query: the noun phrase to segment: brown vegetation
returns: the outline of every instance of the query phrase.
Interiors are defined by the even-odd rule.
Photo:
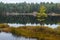
[[[1,29],[5,32],[10,32],[15,35],[19,36],[23,36],[27,37],[36,38],[39,40],[60,40],[60,31],[57,31],[57,29],[53,29],[45,26],[44,27],[38,26],[21,26],[16,28],[12,27],[8,27],[0,28]],[[3,27],[3,26],[2,25],[2,27]]]

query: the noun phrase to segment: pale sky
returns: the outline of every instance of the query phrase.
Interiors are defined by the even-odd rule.
[[[16,3],[25,2],[30,3],[34,2],[35,3],[46,2],[51,2],[56,3],[60,3],[60,0],[0,0],[0,2],[9,3]]]

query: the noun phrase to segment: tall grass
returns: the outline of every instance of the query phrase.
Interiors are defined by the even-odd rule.
[[[53,29],[46,26],[43,27],[39,26],[21,26],[16,28],[14,27],[10,27],[7,25],[0,24],[0,29],[1,29],[5,32],[11,32],[13,35],[22,36],[34,38],[38,38],[38,40],[60,40],[60,30],[59,32],[60,28],[59,30],[60,26],[57,28]]]

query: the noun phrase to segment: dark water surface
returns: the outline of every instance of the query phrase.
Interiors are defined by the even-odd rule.
[[[14,36],[10,33],[0,32],[0,40],[36,40],[38,39],[31,38],[27,38],[20,36],[21,37]]]

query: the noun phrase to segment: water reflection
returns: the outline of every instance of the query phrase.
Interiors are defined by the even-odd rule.
[[[14,36],[10,33],[1,32],[0,35],[0,40],[38,40],[36,39],[31,38],[27,38],[20,36],[21,37]]]
[[[36,23],[33,24],[29,23],[25,24],[21,24],[13,23],[14,24],[8,23],[9,26],[17,27],[22,26],[40,26],[40,24],[34,24]],[[55,27],[60,26],[59,24],[51,24],[53,25],[49,24],[48,25],[46,24],[43,25],[46,26],[53,28],[57,28]]]

